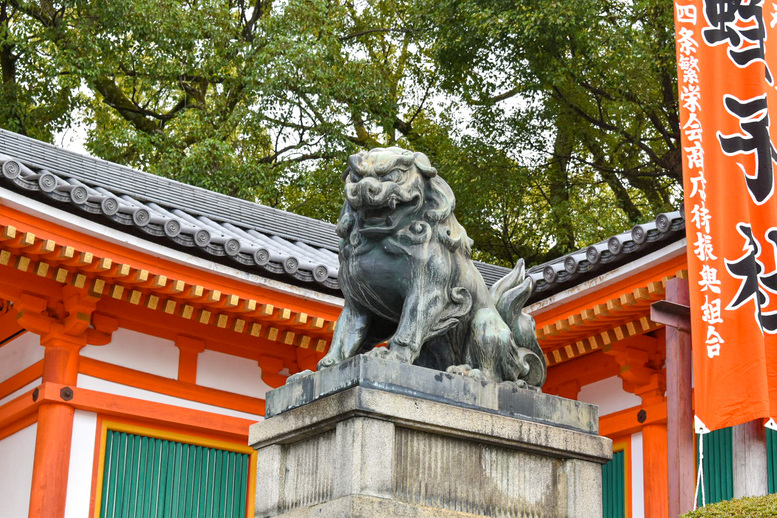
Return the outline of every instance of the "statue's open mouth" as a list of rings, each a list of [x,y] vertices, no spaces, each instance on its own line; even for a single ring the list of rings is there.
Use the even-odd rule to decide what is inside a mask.
[[[393,210],[388,207],[383,207],[381,208],[364,210],[362,216],[363,221],[366,226],[383,226],[392,222],[391,217]]]
[[[359,217],[361,230],[366,234],[384,234],[392,232],[405,214],[414,208],[414,203],[403,203],[392,196],[386,205],[378,207],[362,208],[357,211]]]

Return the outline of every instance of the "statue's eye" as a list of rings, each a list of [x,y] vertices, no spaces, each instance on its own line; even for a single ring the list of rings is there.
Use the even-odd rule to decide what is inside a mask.
[[[398,169],[394,169],[382,177],[383,181],[397,182],[398,181],[402,178],[402,171]]]
[[[351,171],[350,174],[350,181],[355,183],[360,181],[362,177],[353,171]]]

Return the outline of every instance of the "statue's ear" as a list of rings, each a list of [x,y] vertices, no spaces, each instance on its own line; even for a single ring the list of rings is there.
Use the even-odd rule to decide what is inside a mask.
[[[455,208],[455,197],[449,185],[440,176],[435,176],[426,181],[425,196],[425,207],[429,207],[423,215],[429,222],[439,222],[449,217]]]
[[[425,154],[418,152],[414,152],[414,163],[417,169],[425,176],[430,178],[437,175],[437,171],[433,166],[432,168],[429,158]]]
[[[366,172],[364,166],[363,168],[364,156],[365,156],[363,152],[359,153],[350,155],[348,161],[348,165],[342,177],[342,181],[345,182],[349,174],[353,172],[358,175],[361,176]]]
[[[355,218],[350,204],[346,201],[343,206],[336,225],[336,234],[343,239],[347,239],[355,223]]]

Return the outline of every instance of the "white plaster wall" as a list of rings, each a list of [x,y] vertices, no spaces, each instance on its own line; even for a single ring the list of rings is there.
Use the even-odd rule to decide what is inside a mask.
[[[85,375],[79,373],[77,383],[77,387],[100,391],[106,393],[125,396],[148,401],[152,401],[197,410],[258,421],[263,419],[263,416],[251,414],[179,398],[142,389],[131,387]]]
[[[90,412],[75,410],[71,447],[71,451],[68,478],[67,496],[65,514],[66,518],[80,518],[88,516],[90,503],[95,444],[97,435],[97,414]]]
[[[22,518],[28,515],[37,428],[36,423],[0,441],[0,518]]]
[[[36,387],[40,386],[42,382],[42,378],[38,378],[25,386],[13,392],[7,396],[0,399],[0,406],[4,405],[5,403],[9,402],[22,394],[35,388]]]
[[[3,381],[41,360],[44,356],[44,348],[40,344],[39,336],[33,333],[26,332],[0,347],[0,381]]]
[[[631,464],[632,518],[644,518],[644,461],[643,444],[642,431],[631,435]]]
[[[619,377],[616,376],[583,386],[580,391],[578,396],[578,400],[589,403],[597,404],[599,407],[599,417],[637,406],[641,404],[641,398],[633,394],[626,392],[622,387],[622,382]]]
[[[272,389],[261,378],[261,371],[256,360],[251,360],[213,351],[206,350],[199,354],[197,364],[197,384],[240,394],[264,399],[266,392]]]
[[[170,378],[177,379],[179,351],[175,344],[171,341],[125,329],[119,329],[113,334],[111,343],[103,346],[87,346],[81,351],[81,355],[87,357],[133,369]]]

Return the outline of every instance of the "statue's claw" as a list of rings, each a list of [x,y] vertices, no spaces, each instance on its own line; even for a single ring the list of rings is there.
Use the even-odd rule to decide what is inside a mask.
[[[504,384],[508,384],[515,387],[515,388],[535,391],[536,392],[541,392],[541,388],[537,386],[531,385],[524,380],[518,379],[520,380],[508,381],[503,382]]]
[[[392,350],[387,347],[376,347],[364,354],[367,356],[404,363],[409,363],[408,359],[404,356]]]
[[[447,373],[458,374],[474,379],[478,381],[488,381],[488,377],[479,369],[473,369],[470,365],[464,364],[462,365],[456,365],[448,367],[446,370]]]

